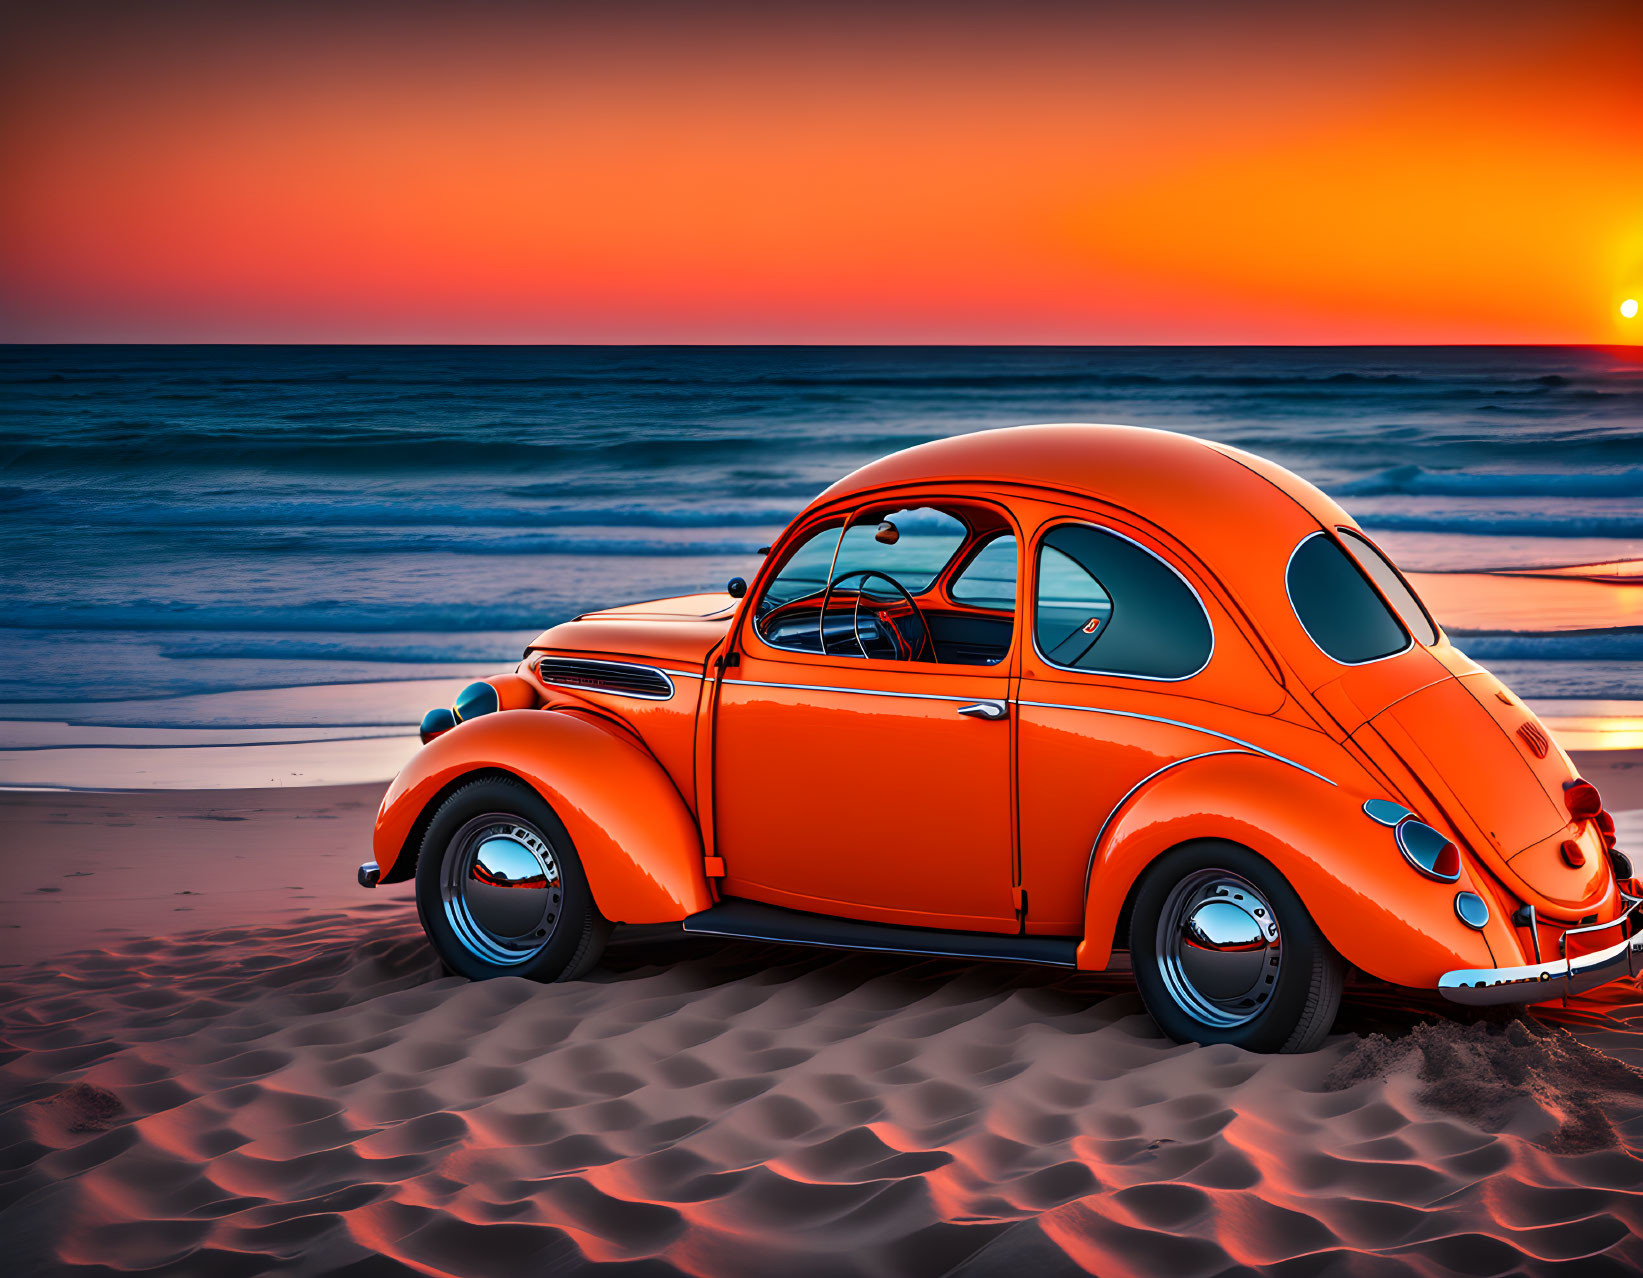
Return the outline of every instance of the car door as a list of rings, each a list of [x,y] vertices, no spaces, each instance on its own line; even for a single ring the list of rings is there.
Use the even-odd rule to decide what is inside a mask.
[[[713,728],[715,850],[725,861],[723,892],[786,907],[911,926],[1016,931],[1011,673],[1016,644],[1013,599],[993,615],[1004,620],[991,650],[976,650],[986,627],[966,627],[966,644],[929,653],[905,603],[888,584],[866,601],[869,613],[882,602],[909,614],[899,624],[911,638],[896,652],[887,631],[858,632],[850,608],[806,613],[805,599],[846,573],[887,573],[947,629],[954,603],[945,590],[958,568],[998,535],[1005,518],[996,508],[901,501],[838,514],[795,538],[798,547],[764,579],[739,632],[736,662],[719,681]],[[897,513],[935,525],[922,534],[913,528],[890,546],[871,539],[880,517]],[[989,539],[977,530],[990,519],[997,521]],[[828,629],[827,638],[806,632],[810,625]]]
[[[1281,705],[1281,691],[1212,591],[1207,577],[1189,578],[1193,566],[1140,528],[1070,510],[1052,516],[1036,534],[1031,564],[1029,635],[1024,641],[1017,709],[1021,883],[1030,906],[1028,931],[1076,935],[1083,927],[1084,896],[1096,843],[1110,814],[1150,778],[1197,757],[1242,748],[1242,740],[1264,735],[1264,719]]]

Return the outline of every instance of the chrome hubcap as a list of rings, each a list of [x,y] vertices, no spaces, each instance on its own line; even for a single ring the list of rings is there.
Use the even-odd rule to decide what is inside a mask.
[[[441,896],[446,917],[459,941],[475,956],[494,965],[516,965],[535,957],[551,940],[562,912],[562,885],[559,864],[547,839],[531,824],[508,814],[485,814],[466,823],[448,845],[441,874]]]
[[[1271,905],[1251,883],[1230,871],[1212,869],[1195,872],[1174,887],[1166,901],[1159,920],[1155,951],[1161,976],[1172,998],[1187,1013],[1206,1025],[1225,1029],[1247,1023],[1263,1011],[1271,997],[1281,965],[1281,939]]]

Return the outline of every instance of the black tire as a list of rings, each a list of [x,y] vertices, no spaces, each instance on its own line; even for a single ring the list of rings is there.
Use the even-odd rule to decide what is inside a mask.
[[[1149,869],[1136,892],[1131,915],[1130,948],[1135,978],[1148,1012],[1167,1035],[1179,1041],[1206,1044],[1228,1043],[1256,1052],[1306,1052],[1318,1049],[1332,1028],[1340,1003],[1346,967],[1280,872],[1246,847],[1219,840],[1200,840],[1170,850]]]
[[[451,972],[475,980],[508,975],[548,982],[576,979],[590,971],[601,955],[611,927],[598,910],[570,836],[548,803],[535,790],[515,778],[493,775],[468,782],[447,796],[430,821],[421,843],[416,871],[416,896],[420,921],[437,954]],[[477,847],[507,847],[508,838],[516,841],[514,853],[532,856],[541,873],[516,883],[481,877],[474,859]],[[476,882],[479,895],[517,909],[546,910],[520,937],[487,928],[469,896]],[[488,891],[498,886],[528,888],[531,898],[502,897]]]

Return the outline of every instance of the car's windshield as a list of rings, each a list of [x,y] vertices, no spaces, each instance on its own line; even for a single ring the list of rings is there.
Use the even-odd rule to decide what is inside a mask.
[[[759,601],[759,616],[781,605],[824,591],[831,566],[834,574],[843,587],[852,590],[863,588],[874,594],[895,594],[894,590],[878,578],[863,579],[862,574],[872,571],[889,574],[914,596],[926,592],[965,539],[965,525],[952,515],[928,506],[857,516],[840,543],[838,522],[821,526],[788,558]],[[894,524],[897,535],[893,543],[880,542],[876,536],[882,518]]]

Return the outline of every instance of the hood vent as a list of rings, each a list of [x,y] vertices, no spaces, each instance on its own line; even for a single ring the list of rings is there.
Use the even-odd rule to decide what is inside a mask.
[[[669,700],[675,692],[673,681],[662,670],[646,665],[590,659],[542,657],[535,664],[536,675],[545,684],[652,700]]]

